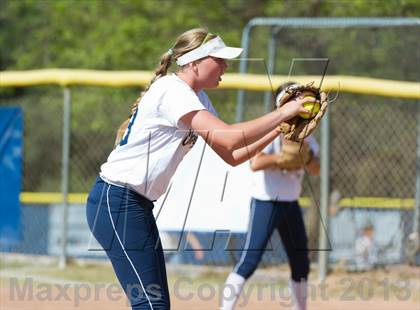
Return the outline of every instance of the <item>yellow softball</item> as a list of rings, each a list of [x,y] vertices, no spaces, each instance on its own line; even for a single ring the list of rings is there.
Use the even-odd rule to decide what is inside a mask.
[[[310,111],[310,113],[300,113],[299,116],[305,119],[309,119],[312,118],[319,112],[320,108],[320,104],[317,102],[306,102],[308,103],[304,103],[303,106],[306,110]],[[313,97],[309,97],[312,98],[315,100],[315,98]]]

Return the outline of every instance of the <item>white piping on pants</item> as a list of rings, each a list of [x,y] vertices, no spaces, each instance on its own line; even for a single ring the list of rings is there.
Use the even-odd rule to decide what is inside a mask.
[[[124,252],[138,279],[143,290],[151,308],[153,310],[153,307],[145,289],[138,273],[136,269],[128,255],[123,245],[115,227],[111,214],[109,202],[109,190],[111,185],[109,185],[107,191],[107,203],[109,216],[112,224],[113,229],[115,232],[117,238]]]
[[[253,225],[253,221],[255,213],[255,207],[256,209],[255,201],[253,201],[252,206],[252,210],[249,223],[249,228],[246,242],[241,258],[239,262],[235,267],[233,271],[234,273],[238,273],[237,271],[244,261],[247,254],[248,254],[248,250],[252,233]]]

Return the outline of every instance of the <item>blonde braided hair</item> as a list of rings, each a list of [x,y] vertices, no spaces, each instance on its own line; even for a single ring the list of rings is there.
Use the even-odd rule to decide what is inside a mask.
[[[182,33],[176,40],[174,46],[161,56],[160,63],[155,70],[155,75],[147,85],[133,104],[131,108],[131,112],[130,117],[121,124],[118,129],[115,141],[115,147],[119,144],[123,137],[125,132],[127,129],[131,118],[136,111],[141,100],[144,95],[155,81],[164,76],[167,75],[168,69],[171,67],[172,61],[176,61],[180,57],[186,53],[197,48],[206,42],[216,37],[216,35],[212,34],[205,28],[195,28]]]

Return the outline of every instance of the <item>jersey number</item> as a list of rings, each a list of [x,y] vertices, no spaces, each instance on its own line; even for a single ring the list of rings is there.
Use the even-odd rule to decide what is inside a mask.
[[[126,144],[127,144],[128,138],[131,131],[131,128],[136,118],[138,110],[138,108],[137,108],[132,116],[127,128],[126,133],[122,140],[121,140],[119,145],[122,146]]]

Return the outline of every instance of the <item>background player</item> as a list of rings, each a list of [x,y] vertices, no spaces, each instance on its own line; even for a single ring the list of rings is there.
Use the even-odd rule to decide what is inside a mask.
[[[319,175],[320,168],[318,155],[319,147],[314,137],[308,136],[303,142],[302,147],[299,142],[286,141],[280,136],[254,157],[251,161],[251,168],[254,172],[253,177],[252,197],[249,224],[244,251],[233,271],[227,278],[222,298],[221,309],[225,310],[234,309],[246,280],[251,276],[256,269],[262,257],[265,248],[274,230],[278,231],[288,257],[291,270],[291,276],[290,287],[292,292],[295,309],[306,309],[306,282],[309,272],[309,261],[307,247],[307,238],[301,210],[298,201],[302,188],[302,181],[304,173],[304,164],[310,175]],[[276,102],[279,102],[279,96],[284,89],[295,83],[287,83],[280,86],[276,93]]]
[[[203,89],[217,87],[227,67],[226,59],[237,57],[243,49],[226,47],[221,38],[203,29],[193,29],[180,35],[171,49],[161,57],[160,63],[150,84],[134,104],[131,117],[120,128],[116,147],[101,168],[100,175],[90,193],[87,204],[87,220],[92,233],[107,253],[118,279],[131,303],[132,309],[170,309],[170,304],[163,252],[152,210],[153,204],[167,189],[169,182],[181,160],[194,144],[199,134],[225,162],[234,165],[244,162],[261,150],[279,135],[278,124],[302,112],[309,112],[302,107],[304,102],[314,102],[309,98],[292,100],[286,105],[257,119],[233,125],[229,125],[217,118],[215,110]],[[179,70],[174,74],[166,75],[172,61],[176,61]]]

